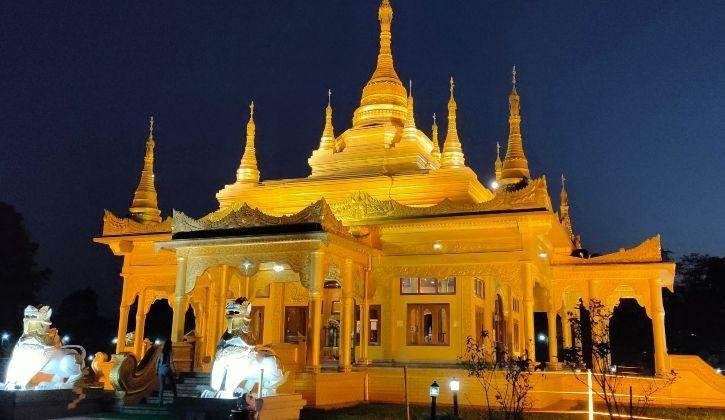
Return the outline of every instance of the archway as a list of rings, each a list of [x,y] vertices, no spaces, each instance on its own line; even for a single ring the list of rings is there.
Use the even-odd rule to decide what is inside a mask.
[[[196,329],[196,318],[195,313],[193,307],[189,305],[185,314],[184,323],[184,328],[183,330],[185,335],[188,334]]]
[[[145,326],[145,336],[153,342],[157,340],[166,340],[170,338],[173,316],[173,311],[167,299],[157,299],[151,306],[146,317]]]
[[[652,324],[644,308],[639,305],[634,298],[622,298],[615,307],[611,318],[609,334],[612,364],[622,369],[630,370],[634,372],[651,374],[654,370],[654,357]]]

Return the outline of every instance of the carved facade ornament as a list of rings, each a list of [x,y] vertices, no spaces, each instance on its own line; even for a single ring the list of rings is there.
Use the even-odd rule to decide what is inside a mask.
[[[122,218],[117,216],[108,210],[104,210],[103,225],[102,236],[109,236],[160,233],[170,233],[172,230],[172,217],[168,217],[161,222],[141,223],[131,218]]]
[[[594,264],[617,263],[635,263],[658,262],[662,262],[661,247],[661,239],[659,234],[644,241],[635,247],[628,249],[622,248],[616,252],[599,256],[589,258],[565,257],[557,257],[554,261],[555,264]]]
[[[314,223],[319,224],[323,230],[349,238],[354,238],[336,217],[324,199],[321,199],[295,214],[288,216],[273,216],[265,213],[244,203],[239,208],[219,214],[212,214],[200,219],[195,219],[179,211],[174,210],[173,225],[173,234],[184,232],[207,231],[257,227],[295,225]]]
[[[439,203],[432,206],[424,207],[407,206],[394,200],[379,200],[364,192],[358,192],[352,195],[348,200],[330,205],[335,215],[345,223],[357,223],[366,221],[413,218],[455,214],[476,213],[491,211],[545,208],[551,210],[551,204],[547,189],[545,177],[533,180],[525,187],[519,190],[510,192],[501,190],[490,200],[482,203],[458,203],[445,199]]]
[[[373,272],[376,278],[380,279],[384,278],[411,277],[433,277],[441,279],[451,276],[471,276],[483,278],[494,278],[508,284],[515,284],[520,281],[521,265],[516,263],[505,263],[503,264],[471,264],[437,265],[396,266],[386,265],[382,267],[376,267]]]

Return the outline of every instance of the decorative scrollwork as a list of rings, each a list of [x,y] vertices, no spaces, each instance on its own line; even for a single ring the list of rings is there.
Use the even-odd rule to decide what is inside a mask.
[[[160,223],[153,222],[151,223],[141,223],[131,218],[120,218],[108,210],[104,210],[103,225],[103,236],[113,236],[135,234],[164,233],[171,232],[172,226],[172,218],[168,217]]]

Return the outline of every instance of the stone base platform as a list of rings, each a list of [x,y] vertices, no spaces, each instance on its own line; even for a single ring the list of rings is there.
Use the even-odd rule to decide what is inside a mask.
[[[237,401],[230,399],[198,398],[178,397],[173,407],[173,418],[201,420],[212,419],[227,418],[231,410],[236,407]],[[280,394],[272,396],[265,396],[263,408],[259,414],[258,419],[263,420],[295,420],[299,419],[301,410],[306,403],[301,394]]]
[[[48,390],[0,391],[0,419],[11,420],[37,420],[77,416],[107,411],[112,403],[111,396],[100,388],[85,388],[80,393],[73,390]]]

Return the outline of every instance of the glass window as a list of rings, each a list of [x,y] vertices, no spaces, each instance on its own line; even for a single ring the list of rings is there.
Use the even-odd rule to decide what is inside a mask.
[[[483,280],[476,278],[474,284],[474,294],[477,296],[481,298],[485,298],[485,284]]]
[[[448,277],[440,281],[438,285],[438,294],[455,294],[456,288],[456,277]]]
[[[408,327],[407,329],[408,333],[407,341],[408,345],[449,345],[449,304],[408,304],[407,309],[408,315],[407,319]]]
[[[435,278],[427,277],[418,279],[414,277],[404,277],[400,279],[400,288],[401,294],[456,294],[456,278],[452,276],[440,281]]]
[[[437,279],[433,278],[421,278],[419,283],[420,285],[419,294],[434,294],[438,293],[438,283]]]
[[[381,329],[381,305],[371,305],[369,308],[369,345],[378,346],[380,345]]]
[[[401,278],[401,294],[419,294],[418,285],[418,278],[410,277]]]

